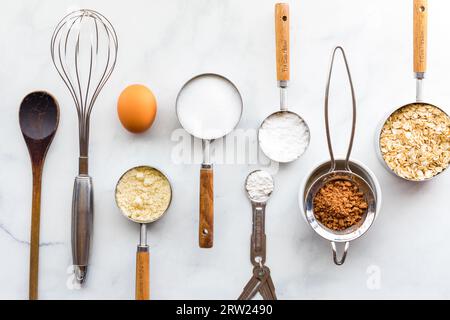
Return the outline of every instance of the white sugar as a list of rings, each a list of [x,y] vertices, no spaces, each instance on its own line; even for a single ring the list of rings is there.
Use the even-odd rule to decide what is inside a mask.
[[[305,152],[309,144],[310,136],[309,129],[304,120],[294,113],[290,112],[278,112],[268,117],[264,122],[259,131],[259,136],[260,146],[264,153],[271,159],[278,162],[289,162],[296,159]]]

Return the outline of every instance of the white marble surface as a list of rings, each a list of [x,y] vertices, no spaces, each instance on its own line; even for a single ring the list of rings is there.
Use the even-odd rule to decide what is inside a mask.
[[[143,1],[93,1],[9,0],[2,3],[0,26],[0,86],[1,102],[0,131],[2,138],[0,145],[0,299],[27,299],[31,192],[31,172],[28,154],[19,130],[17,114],[22,97],[32,90],[45,89],[57,96],[61,109],[60,126],[47,158],[43,181],[40,264],[40,298],[45,299],[129,299],[134,297],[134,274],[135,246],[138,240],[138,227],[122,217],[115,206],[113,192],[116,181],[125,170],[138,164],[150,164],[163,169],[173,182],[174,198],[166,217],[149,228],[149,243],[151,247],[151,290],[153,299],[235,299],[251,274],[249,259],[249,239],[251,227],[251,208],[243,190],[244,178],[253,169],[268,166],[263,157],[260,164],[220,164],[215,167],[216,217],[215,246],[211,251],[197,248],[198,164],[179,164],[171,154],[178,142],[171,140],[171,134],[180,127],[173,109],[177,91],[190,76],[203,72],[218,72],[230,77],[241,90],[245,106],[239,129],[254,129],[278,104],[275,74],[273,9],[274,1],[203,0]],[[291,2],[291,32],[292,76],[290,99],[293,109],[309,122],[312,133],[311,145],[304,157],[292,164],[281,167],[275,175],[276,188],[267,208],[268,263],[280,299],[359,298],[450,298],[450,252],[447,247],[450,222],[448,203],[450,177],[448,171],[434,181],[418,185],[404,182],[386,172],[376,157],[373,141],[377,124],[390,110],[415,99],[415,89],[412,70],[412,1],[300,0]],[[333,265],[329,244],[314,233],[301,217],[297,197],[301,181],[319,161],[327,157],[322,111],[325,81],[331,50],[337,44],[343,45],[347,51],[358,100],[358,125],[353,157],[367,164],[378,176],[384,193],[382,212],[371,230],[362,238],[352,243],[347,262],[341,268]],[[94,108],[92,119],[90,164],[95,186],[95,226],[89,280],[82,290],[70,289],[70,220],[72,185],[77,168],[78,144],[75,108],[51,62],[49,47],[53,27],[66,12],[84,6],[100,11],[112,21],[118,33],[120,49],[117,67]],[[429,12],[429,69],[425,92],[429,100],[449,111],[450,95],[448,74],[450,70],[448,31],[450,3],[444,0],[432,0]],[[144,83],[154,91],[159,104],[158,117],[152,129],[143,135],[131,135],[120,126],[115,109],[117,96],[128,83]],[[342,67],[336,69],[332,99],[333,119],[337,125],[335,139],[343,155],[349,121],[349,94]],[[379,279],[379,286],[373,284],[374,277]]]

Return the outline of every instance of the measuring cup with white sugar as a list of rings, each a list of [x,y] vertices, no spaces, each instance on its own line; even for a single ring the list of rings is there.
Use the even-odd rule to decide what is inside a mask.
[[[308,126],[304,119],[292,111],[288,111],[287,98],[287,90],[290,77],[289,30],[289,5],[284,3],[277,3],[275,7],[276,50],[276,61],[278,85],[280,89],[280,111],[274,113],[267,117],[260,126],[258,132],[258,139],[260,148],[269,159],[282,163],[286,163],[291,162],[299,158],[306,150],[309,145],[310,139],[310,131]]]
[[[115,197],[116,203],[121,212],[127,219],[140,224],[140,241],[137,247],[136,262],[136,273],[135,300],[148,300],[150,296],[149,275],[149,247],[147,243],[147,224],[159,220],[166,212],[170,205],[172,197],[172,191],[170,183],[167,177],[160,170],[147,166],[139,166],[130,169],[123,174],[117,183],[115,191]]]
[[[176,112],[181,125],[189,133],[195,137],[202,140],[203,158],[200,173],[199,226],[199,246],[202,248],[211,248],[213,244],[214,202],[213,173],[213,167],[211,159],[210,144],[215,140],[223,137],[232,131],[238,124],[242,114],[243,104],[241,96],[236,86],[228,79],[220,75],[211,73],[196,76],[188,81],[182,88],[179,93],[176,100]]]

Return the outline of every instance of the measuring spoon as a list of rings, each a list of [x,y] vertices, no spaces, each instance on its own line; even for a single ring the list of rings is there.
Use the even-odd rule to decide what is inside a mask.
[[[40,217],[41,188],[43,167],[46,155],[57,129],[59,121],[59,107],[57,102],[53,96],[46,92],[40,91],[29,93],[24,99],[20,105],[19,114],[19,124],[28,149],[32,164],[33,187],[32,192],[32,211],[31,228],[30,251],[29,290],[29,299],[34,300],[38,299],[38,283],[39,249]]]
[[[266,204],[272,193],[274,188],[274,184],[272,176],[264,170],[257,170],[250,173],[247,177],[245,183],[245,188],[252,205],[253,219],[253,230],[251,238],[251,261],[254,266],[260,266],[264,265],[266,258],[266,246],[265,223],[265,210]]]

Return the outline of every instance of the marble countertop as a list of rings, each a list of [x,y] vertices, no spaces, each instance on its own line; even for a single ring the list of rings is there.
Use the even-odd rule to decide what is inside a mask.
[[[291,81],[289,95],[290,109],[304,116],[311,129],[311,144],[305,155],[293,164],[278,166],[257,152],[255,130],[266,116],[277,109],[279,103],[275,77],[273,1],[203,0],[58,1],[44,0],[9,1],[3,2],[0,23],[0,84],[1,102],[0,131],[3,138],[0,144],[0,255],[0,299],[26,299],[28,295],[28,273],[31,200],[31,167],[26,147],[20,132],[17,114],[21,99],[30,91],[42,89],[52,92],[59,101],[61,112],[60,126],[45,162],[42,193],[40,267],[40,299],[133,299],[134,293],[135,250],[140,228],[122,217],[114,203],[114,185],[124,170],[140,164],[149,164],[162,169],[169,177],[173,186],[173,201],[166,217],[149,227],[148,238],[151,250],[151,295],[153,299],[236,299],[253,271],[249,261],[249,240],[251,229],[251,207],[243,188],[245,178],[250,171],[263,167],[274,175],[275,190],[267,206],[267,261],[280,299],[319,299],[450,298],[450,251],[446,250],[450,225],[448,202],[450,179],[448,171],[431,182],[417,184],[405,182],[388,173],[377,158],[374,139],[378,125],[391,110],[416,99],[412,67],[412,1],[307,0],[291,2]],[[320,161],[327,159],[323,112],[325,84],[331,51],[338,44],[346,49],[356,91],[358,106],[357,132],[352,156],[370,167],[379,179],[384,199],[379,217],[368,233],[351,244],[346,263],[339,267],[333,264],[329,243],[315,234],[302,218],[298,203],[298,193],[302,181]],[[72,285],[70,230],[72,187],[77,170],[78,144],[76,111],[68,92],[52,65],[49,48],[53,27],[67,12],[84,7],[96,9],[110,19],[117,31],[120,46],[117,67],[93,109],[90,151],[90,171],[94,181],[95,203],[95,225],[89,277],[83,289]],[[175,98],[183,83],[192,76],[204,72],[221,73],[233,80],[243,96],[244,109],[237,133],[248,140],[249,149],[236,154],[231,150],[215,154],[215,247],[209,251],[197,247],[199,158],[185,153],[190,138],[181,129],[174,110]],[[450,3],[444,0],[430,1],[428,68],[424,97],[445,110],[450,111],[449,73],[450,69],[448,32]],[[142,83],[151,88],[158,99],[158,116],[151,130],[141,135],[132,135],[122,128],[116,114],[116,101],[122,89],[131,83]],[[333,78],[331,102],[335,151],[344,156],[350,125],[350,95],[340,59]]]

